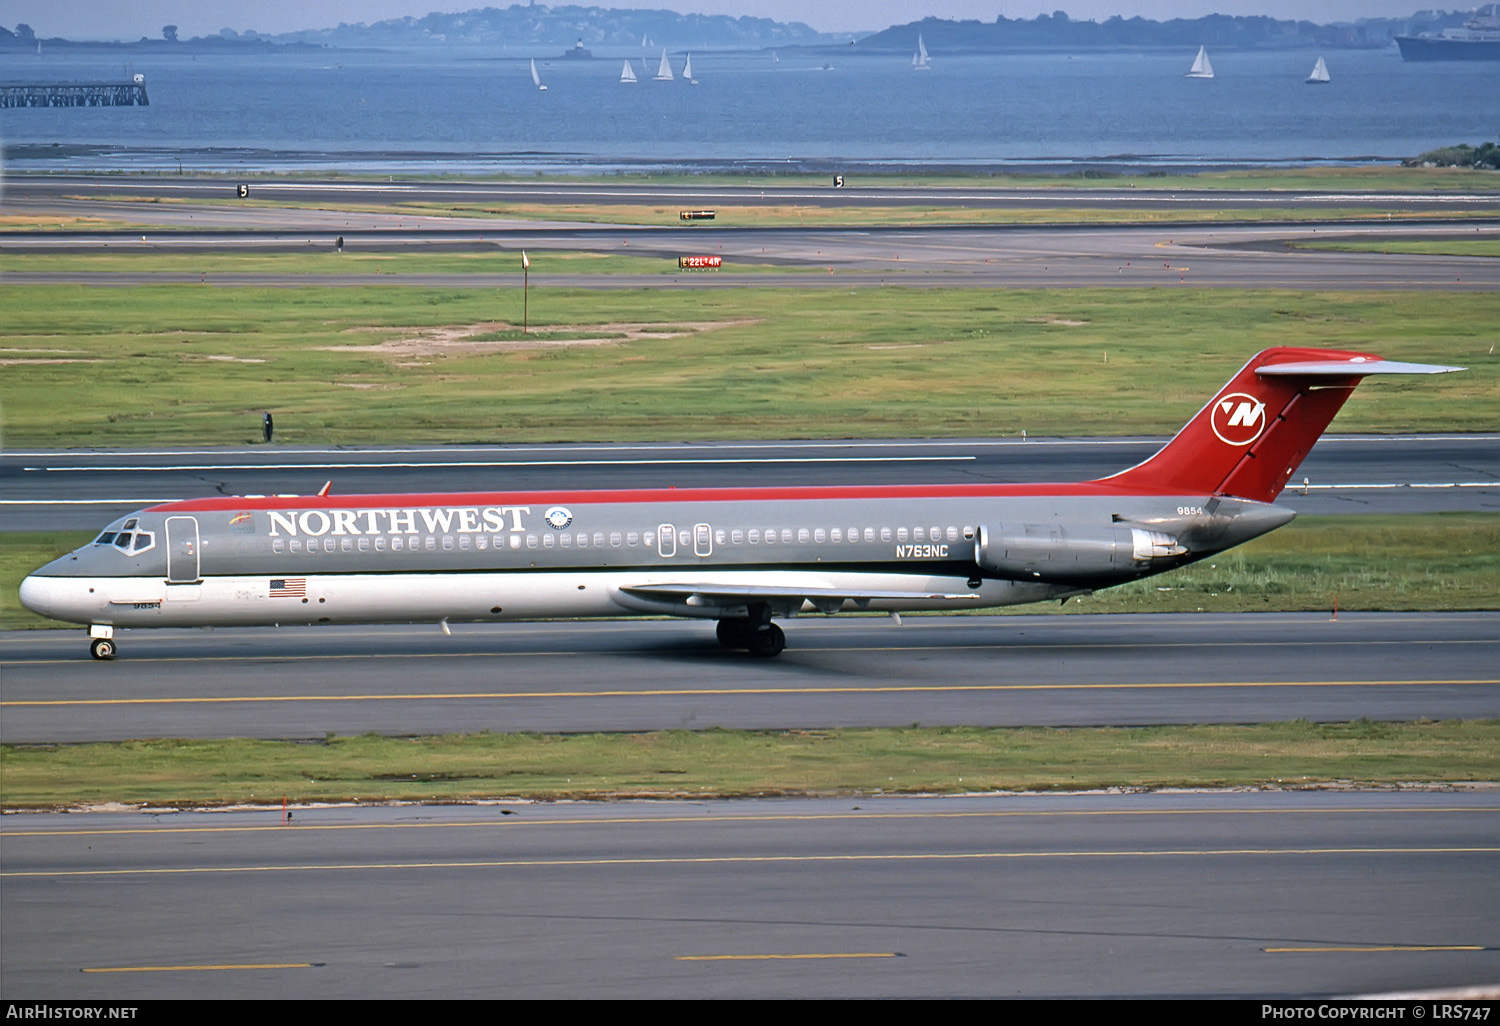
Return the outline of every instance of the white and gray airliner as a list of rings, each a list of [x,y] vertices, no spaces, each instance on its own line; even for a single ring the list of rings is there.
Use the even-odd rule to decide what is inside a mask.
[[[20,586],[21,603],[45,617],[88,625],[92,656],[113,659],[120,629],[163,627],[503,621],[537,618],[675,616],[714,620],[722,645],[774,657],[787,642],[776,620],[812,613],[977,609],[1068,598],[1172,569],[1224,551],[1288,522],[1295,514],[1271,504],[1354,388],[1366,375],[1443,373],[1461,368],[1389,361],[1365,352],[1278,347],[1256,354],[1154,457],[1103,479],[1071,483],[649,489],[406,494],[212,497],[160,504],[115,520],[90,543],[34,571]]]

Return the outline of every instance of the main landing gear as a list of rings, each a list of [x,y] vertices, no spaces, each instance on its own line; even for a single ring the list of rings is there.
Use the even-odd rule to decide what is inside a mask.
[[[758,623],[748,618],[726,618],[718,621],[716,634],[720,644],[728,648],[745,650],[758,657],[769,658],[778,655],[784,650],[786,642],[784,632],[773,622]]]

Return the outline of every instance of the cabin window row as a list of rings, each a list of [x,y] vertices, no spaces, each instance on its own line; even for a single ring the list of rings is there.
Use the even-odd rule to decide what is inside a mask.
[[[975,535],[972,526],[930,526],[905,527],[759,528],[715,529],[714,540],[716,546],[815,544],[856,544],[957,541],[961,536],[969,540]],[[486,551],[492,547],[491,538],[486,534],[407,537],[403,535],[346,537],[272,539],[272,551],[279,553],[388,552]],[[579,532],[511,534],[493,539],[493,549],[585,549],[657,547],[656,532],[594,532]],[[680,530],[677,544],[691,551],[693,532]]]

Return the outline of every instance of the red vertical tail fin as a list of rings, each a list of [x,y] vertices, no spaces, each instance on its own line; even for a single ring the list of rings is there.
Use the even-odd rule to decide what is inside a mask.
[[[1376,373],[1442,373],[1463,368],[1386,361],[1374,354],[1337,350],[1283,347],[1265,350],[1251,359],[1162,449],[1144,463],[1101,480],[1134,491],[1196,495],[1222,494],[1265,502],[1274,500],[1362,378]]]

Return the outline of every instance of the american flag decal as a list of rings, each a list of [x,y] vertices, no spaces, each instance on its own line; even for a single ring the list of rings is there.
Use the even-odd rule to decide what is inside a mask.
[[[270,579],[269,584],[269,597],[274,598],[284,597],[293,598],[302,598],[306,596],[306,578],[285,578],[283,579]]]

